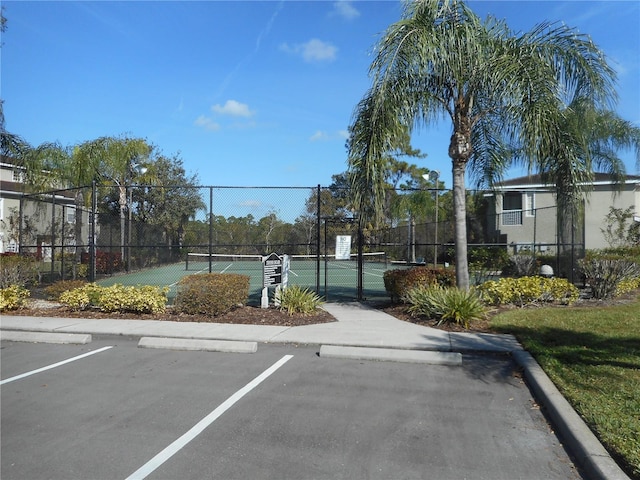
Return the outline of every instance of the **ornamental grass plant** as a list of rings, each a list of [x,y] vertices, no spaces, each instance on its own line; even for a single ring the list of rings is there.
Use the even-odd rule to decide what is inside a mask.
[[[437,320],[437,325],[448,323],[460,325],[467,329],[472,321],[484,318],[486,311],[483,301],[474,289],[464,290],[453,287],[444,287],[437,285],[420,285],[408,291],[403,298],[404,302],[409,304],[407,311],[414,316],[420,315]]]
[[[296,284],[283,289],[276,290],[275,299],[276,303],[282,311],[286,311],[290,316],[296,313],[306,315],[313,314],[323,303],[322,299],[313,291],[306,288],[304,289]]]

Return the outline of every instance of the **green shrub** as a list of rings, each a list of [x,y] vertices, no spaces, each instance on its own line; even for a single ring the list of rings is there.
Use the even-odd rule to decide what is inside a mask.
[[[529,252],[524,252],[509,256],[507,264],[503,270],[503,275],[515,277],[523,277],[535,275],[537,272],[538,266],[536,261],[536,257]]]
[[[391,298],[392,302],[402,301],[402,299],[408,291],[418,286],[424,286],[439,285],[445,287],[455,286],[455,271],[451,269],[436,268],[428,267],[415,267],[408,269],[400,269],[388,270],[384,272],[383,277],[385,288]]]
[[[475,285],[482,283],[493,276],[497,272],[501,271],[509,264],[509,254],[506,248],[502,246],[491,246],[489,247],[470,247],[468,250],[468,259],[470,278],[470,282]]]
[[[585,283],[591,287],[593,297],[597,299],[604,299],[614,296],[618,286],[622,282],[640,276],[640,259],[637,255],[633,257],[633,249],[610,249],[606,250],[593,250],[586,252],[585,258],[579,261],[579,266],[585,278]],[[627,251],[632,251],[632,255],[627,255]]]
[[[566,279],[558,278],[547,278],[535,276],[517,278],[505,278],[495,281],[489,281],[477,287],[482,299],[487,303],[493,305],[499,305],[512,304],[522,306],[533,303],[542,302],[556,302],[569,305],[579,298],[579,290]]]
[[[124,286],[117,284],[110,287],[102,287],[92,283],[84,286],[63,292],[59,297],[59,301],[68,308],[76,311],[97,308],[104,312],[131,313],[164,313],[166,306],[168,288],[163,288],[152,286]]]
[[[89,308],[92,304],[90,299],[88,290],[90,286],[95,286],[95,284],[89,284],[85,286],[62,292],[58,298],[59,302],[71,310],[76,311],[80,311]]]
[[[20,285],[12,285],[0,289],[0,311],[13,310],[25,307],[27,303],[30,293],[27,289]]]
[[[320,297],[314,292],[308,289],[304,289],[297,285],[293,285],[284,289],[280,289],[276,290],[276,303],[281,310],[285,311],[290,315],[297,313],[306,315],[314,313],[323,303]]]
[[[33,257],[9,253],[0,254],[0,288],[6,288],[12,285],[26,286],[27,285],[37,283],[39,271],[39,262]]]
[[[486,309],[480,297],[473,288],[467,291],[452,287],[447,288],[436,285],[428,286],[422,285],[409,290],[403,300],[409,304],[408,310],[411,315],[420,315],[437,320],[437,325],[445,323],[451,323],[468,328],[471,321],[483,318],[486,313]]]
[[[246,304],[249,296],[249,287],[250,277],[245,275],[220,273],[210,273],[206,274],[190,275],[182,278],[178,284],[178,289],[173,308],[178,312],[189,314],[202,314],[212,316],[222,315],[237,306]]]
[[[101,311],[105,312],[136,313],[163,313],[166,307],[168,288],[162,288],[154,286],[124,286],[117,284],[110,287],[104,288],[101,292],[98,305]]]
[[[597,251],[593,251],[591,250],[586,252],[587,255],[594,253],[598,253],[612,257],[623,258],[630,260],[636,263],[640,263],[640,245],[636,246],[629,246],[613,248],[608,248]]]
[[[71,290],[82,287],[88,283],[83,280],[62,280],[54,283],[54,284],[47,286],[44,290],[48,298],[51,300],[57,301],[62,293],[66,291]]]

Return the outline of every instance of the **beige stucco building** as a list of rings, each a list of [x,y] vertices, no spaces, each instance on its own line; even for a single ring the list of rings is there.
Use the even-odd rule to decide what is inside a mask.
[[[558,251],[557,215],[555,187],[542,184],[539,174],[504,181],[493,193],[487,194],[493,200],[489,202],[488,232],[496,242],[507,244],[513,248],[513,253],[524,250],[553,254]],[[612,207],[624,210],[631,206],[637,221],[640,220],[640,176],[628,176],[623,185],[616,185],[609,175],[597,173],[589,193],[584,195],[584,212],[580,218],[574,219],[575,237],[571,243],[589,249],[597,249],[610,247],[602,231]]]
[[[63,243],[66,247],[76,245],[74,228],[76,211],[73,194],[65,191],[53,192],[42,199],[38,201],[34,198],[25,197],[24,188],[24,169],[16,165],[8,158],[2,157],[0,164],[0,253],[20,251],[20,243],[21,239],[24,253],[34,254],[45,261],[51,261],[52,244],[60,247]],[[88,213],[83,211],[83,224],[81,244],[88,235]],[[22,200],[22,226],[18,222]]]

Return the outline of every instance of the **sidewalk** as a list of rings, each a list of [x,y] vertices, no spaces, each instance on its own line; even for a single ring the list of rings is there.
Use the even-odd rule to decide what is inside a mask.
[[[462,364],[462,353],[509,353],[522,369],[533,393],[539,402],[544,405],[552,422],[575,457],[575,462],[586,471],[590,478],[606,480],[628,480],[594,435],[556,388],[529,353],[524,350],[512,335],[502,335],[447,332],[406,322],[361,303],[326,303],[324,308],[336,318],[338,322],[293,327],[137,320],[118,320],[34,317],[3,315],[0,320],[0,339],[7,340],[16,339],[15,335],[33,335],[29,341],[39,341],[36,332],[46,335],[56,334],[64,338],[77,333],[90,340],[90,335],[119,335],[140,337],[148,343],[159,342],[166,348],[181,348],[185,342],[197,343],[198,349],[207,350],[202,344],[211,343],[211,349],[223,351],[250,351],[257,346],[247,346],[247,342],[278,344],[299,344],[320,345],[320,355],[377,360],[406,361],[451,365]],[[231,350],[225,350],[222,344],[228,344]]]
[[[448,352],[498,352],[507,353],[521,348],[513,336],[507,335],[475,334],[471,333],[451,333],[405,322],[385,313],[358,303],[327,303],[324,308],[336,318],[338,322],[292,327],[138,320],[115,320],[48,317],[32,317],[3,315],[0,324],[2,330],[60,333],[82,333],[86,334],[164,337],[257,342],[262,343],[328,344],[342,346],[369,347]]]

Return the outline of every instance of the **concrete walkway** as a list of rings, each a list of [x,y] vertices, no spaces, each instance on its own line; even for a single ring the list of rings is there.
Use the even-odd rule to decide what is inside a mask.
[[[464,353],[498,353],[511,355],[522,368],[533,392],[539,402],[545,406],[552,422],[575,457],[577,463],[592,479],[625,480],[629,479],[611,458],[597,439],[548,378],[530,354],[524,350],[513,336],[469,333],[452,333],[406,322],[360,303],[329,303],[323,307],[336,318],[337,322],[323,324],[293,327],[137,320],[115,320],[1,315],[0,324],[0,340],[69,343],[76,339],[78,343],[87,343],[87,335],[121,335],[141,338],[140,348],[188,348],[201,350],[240,351],[251,353],[259,343],[320,345],[320,355],[374,360],[453,365],[461,364]]]

